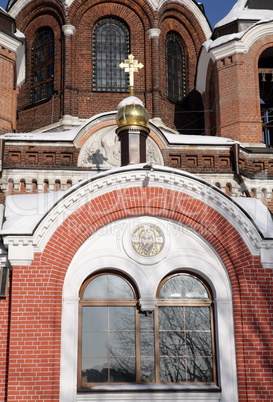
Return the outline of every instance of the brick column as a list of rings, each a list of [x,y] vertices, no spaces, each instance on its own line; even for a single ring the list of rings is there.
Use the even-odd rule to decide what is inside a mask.
[[[260,114],[259,90],[255,84],[255,75],[252,64],[248,62],[243,54],[236,54],[217,61],[217,67],[219,87],[220,113],[220,126],[219,131],[221,137],[228,137],[243,143],[262,143],[262,124]]]
[[[71,110],[72,102],[72,58],[73,46],[72,42],[73,40],[73,36],[76,30],[74,26],[70,24],[65,24],[67,25],[63,25],[62,29],[64,36],[64,66],[63,99],[63,114],[65,117],[73,115]]]

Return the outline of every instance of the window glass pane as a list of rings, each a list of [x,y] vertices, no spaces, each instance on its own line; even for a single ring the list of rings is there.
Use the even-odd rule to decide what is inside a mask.
[[[109,349],[108,346],[108,333],[99,331],[98,332],[90,331],[86,331],[88,332],[83,332],[82,337],[82,353],[83,357],[103,357],[108,356]]]
[[[110,382],[135,382],[136,380],[136,363],[135,358],[125,357],[114,357],[116,358],[111,358],[110,363]]]
[[[184,329],[184,320],[183,316],[184,312],[183,307],[160,307],[159,310],[159,330],[180,330]]]
[[[153,357],[149,358],[145,357],[141,357],[141,382],[147,383],[148,382],[155,382],[155,368],[154,359]]]
[[[118,331],[116,332],[111,332],[110,335],[109,346],[110,354],[113,356],[135,356],[135,332],[129,331]]]
[[[207,299],[208,295],[207,291],[204,285],[197,279],[189,275],[185,274],[176,275],[168,280],[162,287],[160,291],[159,298],[164,299]]]
[[[147,314],[139,313],[140,323],[140,327],[141,331],[148,330],[154,330],[154,314],[152,313]]]
[[[107,359],[105,358],[83,358],[82,361],[82,382],[85,383],[101,383],[108,382],[108,372]]]
[[[135,307],[126,307],[122,306],[124,307],[109,307],[110,321],[110,330],[130,330],[135,327],[135,317],[134,313]]]
[[[213,382],[213,373],[212,360],[211,358],[207,358],[195,357],[197,358],[188,359],[187,366],[188,364],[188,373],[187,371],[188,381],[191,382],[209,383]]]
[[[90,307],[89,306],[87,307],[83,307],[83,311],[82,326],[83,331],[90,330],[106,330],[108,327],[108,308],[106,307],[98,307],[94,306]]]
[[[141,356],[153,356],[154,354],[154,333],[152,332],[141,332],[140,337],[140,348]]]
[[[164,383],[169,383],[184,382],[186,381],[185,360],[186,359],[176,358],[168,358],[162,357],[164,358],[160,358],[160,381]]]
[[[210,330],[210,307],[186,307],[185,313],[186,329],[191,330]]]
[[[160,355],[163,356],[183,356],[185,353],[185,335],[184,331],[177,332],[173,331],[163,331],[165,332],[160,332],[159,337],[159,345]]]
[[[190,356],[207,356],[211,357],[212,353],[211,337],[211,333],[209,332],[193,331],[186,333],[187,352],[186,354]]]
[[[100,383],[134,383],[139,380],[143,383],[213,383],[214,379],[213,354],[211,324],[211,307],[208,302],[209,295],[205,287],[200,280],[188,274],[175,275],[165,282],[160,291],[161,299],[157,308],[154,313],[146,314],[137,310],[135,305],[131,305],[134,294],[132,287],[125,279],[113,274],[99,275],[87,284],[84,293],[84,299],[82,303],[81,366],[82,377],[81,383],[89,386]],[[171,295],[179,293],[179,297]]]
[[[122,278],[115,275],[101,275],[90,282],[87,286],[84,292],[84,298],[97,299],[116,299],[114,298],[124,299],[128,298],[130,299],[134,298],[134,294],[132,289],[128,282]]]

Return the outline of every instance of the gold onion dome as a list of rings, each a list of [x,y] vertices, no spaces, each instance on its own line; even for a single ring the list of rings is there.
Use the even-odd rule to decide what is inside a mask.
[[[122,101],[118,106],[118,110],[116,116],[116,122],[118,127],[117,132],[118,133],[123,130],[134,129],[139,129],[148,132],[150,131],[148,127],[149,121],[149,116],[141,100],[134,96],[130,96]]]

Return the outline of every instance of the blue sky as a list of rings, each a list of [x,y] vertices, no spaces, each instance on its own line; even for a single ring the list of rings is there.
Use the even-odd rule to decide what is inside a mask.
[[[204,4],[207,16],[212,26],[213,26],[221,19],[225,16],[236,2],[236,0],[198,0]],[[4,8],[6,7],[8,1],[6,0],[0,0],[0,6]]]

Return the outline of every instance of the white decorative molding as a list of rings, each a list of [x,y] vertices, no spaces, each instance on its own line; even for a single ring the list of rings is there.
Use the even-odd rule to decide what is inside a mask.
[[[152,28],[148,30],[148,33],[149,39],[158,38],[159,38],[161,31],[159,28]]]
[[[14,266],[27,266],[31,265],[32,261],[33,261],[34,255],[33,247],[31,239],[27,238],[25,238],[19,237],[21,238],[16,238],[8,239],[10,238],[5,238],[4,244],[8,247],[8,261],[9,259],[11,265]]]
[[[128,227],[135,228],[135,217],[110,223],[100,229],[81,246],[72,261],[67,271],[64,283],[63,292],[61,349],[61,393],[60,402],[91,401],[112,401],[117,400],[125,402],[151,401],[151,395],[148,391],[153,391],[157,401],[162,400],[172,402],[175,390],[176,401],[209,401],[238,402],[236,363],[232,300],[232,293],[228,275],[217,254],[200,236],[181,224],[168,220],[159,218],[155,219],[158,225],[164,226],[170,239],[170,252],[162,262],[153,263],[149,266],[140,264],[127,255],[122,246],[122,237]],[[200,391],[196,393],[196,387],[153,385],[148,385],[145,393],[145,386],[133,385],[122,386],[118,385],[93,387],[92,393],[76,395],[76,381],[78,346],[77,332],[78,314],[78,296],[80,288],[85,279],[99,270],[110,268],[128,276],[138,290],[142,309],[148,311],[153,310],[157,302],[156,295],[159,284],[165,276],[179,269],[184,269],[203,278],[209,285],[212,291],[215,309],[215,331],[218,366],[218,377],[220,390],[212,387],[201,387]],[[151,217],[143,216],[143,222]]]
[[[0,32],[0,46],[1,46],[12,52],[16,53],[19,47],[23,45],[22,44],[19,40],[14,38],[14,35],[13,37],[1,31]]]
[[[80,207],[91,200],[101,195],[115,190],[119,190],[134,187],[141,187],[146,186],[163,188],[187,194],[201,201],[205,204],[219,212],[222,216],[226,218],[242,237],[253,255],[259,255],[261,238],[259,232],[251,220],[236,203],[219,190],[191,174],[174,169],[157,166],[153,166],[153,171],[146,171],[143,164],[114,169],[97,175],[84,182],[79,183],[66,192],[49,213],[44,216],[37,227],[33,236],[33,243],[37,252],[41,252],[56,229],[62,224],[65,219]]]
[[[74,26],[70,24],[66,24],[62,26],[62,30],[64,34],[64,36],[68,37],[73,36],[76,30],[75,26]]]

